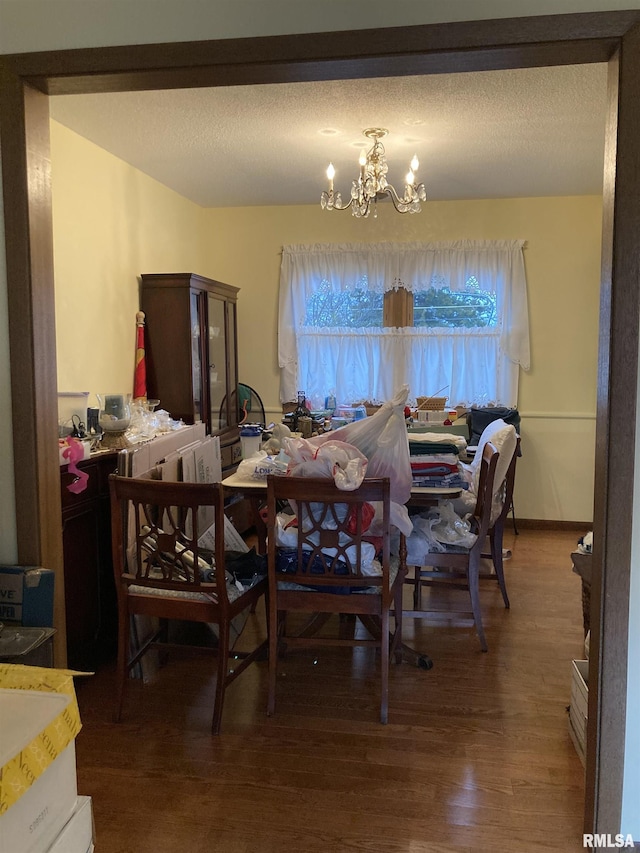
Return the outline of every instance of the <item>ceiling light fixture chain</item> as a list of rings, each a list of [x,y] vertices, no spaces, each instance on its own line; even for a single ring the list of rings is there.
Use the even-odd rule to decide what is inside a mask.
[[[335,170],[331,162],[326,172],[329,183],[329,189],[321,194],[321,208],[328,210],[346,210],[350,208],[353,216],[365,219],[373,209],[374,219],[377,215],[377,198],[388,194],[398,213],[416,213],[421,211],[421,202],[426,201],[426,190],[423,183],[417,183],[415,174],[420,164],[416,155],[412,159],[409,171],[406,176],[403,196],[401,198],[392,185],[387,182],[388,168],[384,146],[380,140],[388,134],[388,130],[383,128],[369,128],[362,131],[366,137],[373,140],[373,144],[367,153],[363,150],[359,159],[360,171],[357,179],[353,180],[351,190],[351,197],[348,203],[344,204],[340,192],[334,191],[333,182]]]

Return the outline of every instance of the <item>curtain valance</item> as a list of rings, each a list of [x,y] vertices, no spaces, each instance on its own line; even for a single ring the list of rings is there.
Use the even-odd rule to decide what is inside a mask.
[[[520,253],[525,241],[480,241],[462,240],[453,242],[419,243],[323,244],[283,246],[282,265],[287,268],[287,275],[296,287],[317,288],[319,281],[325,282],[335,291],[347,290],[362,286],[364,280],[369,291],[384,292],[401,286],[411,291],[422,290],[431,287],[447,287],[453,290],[464,290],[470,278],[476,278],[480,289],[493,290],[497,271]]]

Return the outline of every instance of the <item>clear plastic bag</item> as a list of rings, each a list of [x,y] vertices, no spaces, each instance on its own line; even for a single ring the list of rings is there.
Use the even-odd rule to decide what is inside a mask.
[[[475,544],[478,536],[471,531],[470,521],[456,514],[451,503],[447,501],[429,510],[426,514],[414,515],[411,520],[413,528],[410,535],[407,539],[407,565],[424,565],[428,564],[427,554],[432,553],[438,553],[446,551],[448,546],[456,546],[470,548]]]
[[[434,536],[432,532],[432,527],[440,520],[437,518],[419,515],[412,518],[413,529],[406,542],[407,550],[407,565],[423,565],[427,564],[426,558],[429,553],[440,552],[446,550],[444,545],[439,542]]]
[[[470,548],[474,545],[477,539],[477,535],[471,531],[471,526],[468,520],[457,515],[450,501],[446,501],[430,512],[431,517],[435,519],[435,523],[431,527],[431,534],[435,540],[445,545],[453,545]]]

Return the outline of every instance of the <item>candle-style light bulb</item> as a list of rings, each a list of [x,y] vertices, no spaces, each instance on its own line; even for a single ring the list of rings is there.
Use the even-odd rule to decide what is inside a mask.
[[[326,171],[326,174],[329,181],[329,188],[331,192],[333,189],[333,181],[335,174],[335,169],[331,161]]]
[[[417,157],[418,156],[414,154],[414,156],[410,163],[410,167],[411,169],[414,173],[418,170],[419,166],[419,161]]]
[[[413,185],[415,178],[413,171],[409,170],[405,177],[405,181],[407,185]]]
[[[366,155],[366,151],[362,150],[359,157],[359,165],[363,168],[366,164],[367,160]]]

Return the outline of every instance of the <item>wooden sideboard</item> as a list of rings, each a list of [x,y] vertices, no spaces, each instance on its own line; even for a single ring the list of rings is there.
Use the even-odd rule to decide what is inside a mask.
[[[91,670],[115,655],[117,636],[117,606],[111,554],[111,532],[108,475],[116,471],[117,455],[115,451],[98,454],[78,464],[78,468],[88,474],[87,488],[79,494],[71,493],[67,487],[75,478],[64,465],[60,468],[65,591],[67,663],[71,669]]]

